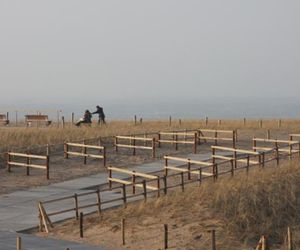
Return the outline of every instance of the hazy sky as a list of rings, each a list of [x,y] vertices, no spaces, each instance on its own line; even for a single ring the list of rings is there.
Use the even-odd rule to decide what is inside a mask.
[[[224,96],[228,98],[241,97],[300,97],[300,0],[235,0],[204,1],[148,0],[109,0],[105,1],[97,0],[0,0],[0,78],[1,92],[0,105],[8,107],[36,103],[61,105],[76,103],[94,103],[131,102],[135,99],[146,102],[156,102],[174,100],[179,98],[192,99]]]

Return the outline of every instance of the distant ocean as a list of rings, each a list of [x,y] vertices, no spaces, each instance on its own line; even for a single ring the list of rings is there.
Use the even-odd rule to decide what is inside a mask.
[[[198,98],[200,99],[182,102],[168,101],[162,102],[154,100],[150,103],[141,101],[112,103],[107,102],[103,103],[79,104],[71,105],[67,104],[58,106],[54,105],[31,105],[24,108],[23,105],[23,111],[18,111],[19,119],[22,119],[26,113],[32,113],[38,111],[42,113],[47,113],[52,119],[56,119],[57,115],[56,110],[61,110],[60,116],[64,116],[68,121],[74,111],[76,119],[82,116],[86,108],[93,111],[97,105],[103,106],[107,119],[132,119],[136,114],[138,118],[149,119],[168,119],[169,115],[174,118],[189,119],[202,119],[206,117],[213,118],[233,119],[244,118],[258,118],[262,119],[281,118],[300,118],[300,99],[294,98],[276,98],[272,99],[256,98],[247,98],[243,99],[231,98],[215,98],[212,100]],[[0,107],[1,113],[9,110],[12,121],[15,119],[15,110],[18,110],[18,107],[8,110],[2,107]]]

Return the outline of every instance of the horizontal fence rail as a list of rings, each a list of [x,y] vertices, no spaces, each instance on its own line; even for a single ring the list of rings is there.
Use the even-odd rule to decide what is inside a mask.
[[[155,138],[140,137],[132,136],[115,136],[115,151],[118,152],[118,149],[121,148],[129,148],[133,149],[133,155],[136,155],[136,149],[152,150],[152,157],[155,158],[156,156],[156,143]],[[144,142],[144,145],[139,145],[135,144],[139,141],[142,142]],[[152,144],[149,146],[147,146],[147,142],[149,142]],[[120,140],[121,140],[126,142],[121,143],[120,144]],[[129,144],[125,144],[125,143],[129,141]]]
[[[87,164],[87,157],[91,158],[102,159],[103,159],[103,165],[106,166],[106,149],[104,146],[96,145],[88,145],[84,142],[80,144],[81,143],[71,143],[69,142],[64,144],[64,158],[68,159],[70,155],[71,156],[76,156],[83,157],[83,163],[86,164]],[[81,150],[81,152],[75,151],[71,151],[70,148],[80,148]],[[88,153],[87,150],[96,150],[98,151],[97,155],[96,153]]]
[[[6,152],[6,163],[8,172],[11,172],[11,167],[13,166],[22,167],[26,167],[26,174],[30,176],[30,168],[41,169],[47,170],[46,171],[46,178],[49,179],[49,155],[43,156],[45,155],[37,155],[21,153],[10,152]],[[31,160],[44,160],[44,164],[36,164],[38,163],[33,164]],[[15,160],[19,158],[19,161]],[[22,161],[20,163],[20,160],[24,160]]]
[[[158,134],[158,138],[157,143],[158,141],[158,147],[160,148],[162,143],[165,143],[175,145],[175,150],[178,150],[178,144],[189,144],[193,145],[193,152],[196,153],[197,153],[197,147],[198,143],[197,132],[189,132],[175,131],[173,132],[159,132]],[[166,137],[167,135],[167,139]]]
[[[214,144],[217,145],[219,141],[228,141],[232,142],[232,146],[235,147],[237,140],[237,131],[235,130],[222,130],[204,129],[199,129],[197,130],[198,138],[198,143],[200,144],[202,139],[205,142],[209,141],[207,140],[214,141]]]

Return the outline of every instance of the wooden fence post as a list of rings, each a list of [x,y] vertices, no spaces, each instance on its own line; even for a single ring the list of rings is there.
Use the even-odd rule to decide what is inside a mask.
[[[176,133],[175,138],[175,149],[177,152],[178,148],[178,142],[177,144],[178,139],[178,135]]]
[[[168,169],[166,167],[168,167],[168,158],[166,157],[168,157],[166,154],[165,158],[165,171],[164,175],[167,176],[168,174]]]
[[[74,194],[74,198],[75,212],[75,217],[77,221],[79,217],[78,200],[78,197],[76,193]]]
[[[288,250],[293,250],[293,244],[292,233],[290,227],[288,227],[287,230],[287,244]]]
[[[87,163],[87,155],[86,157],[87,151],[87,149],[84,145],[82,149],[83,150],[83,154],[84,154],[86,155],[82,158],[84,158],[84,162],[83,162],[85,166]],[[87,144],[86,143],[84,139],[83,141],[83,145]]]
[[[201,186],[202,178],[202,169],[200,166],[199,173],[199,181],[198,179],[199,183],[199,186]]]
[[[79,222],[80,228],[80,238],[83,238],[83,214],[81,211],[80,216],[80,224]]]
[[[153,138],[152,141],[152,158],[155,158],[156,156],[156,145],[155,138]]]
[[[147,199],[147,191],[146,180],[143,180],[142,182],[143,188],[143,192],[145,202]]]
[[[137,117],[138,116],[134,115],[134,125],[137,125]]]
[[[172,124],[172,118],[173,117],[169,116],[169,126],[173,125]]]
[[[132,143],[134,147],[133,150],[133,155],[136,155],[136,150],[135,145],[136,147],[136,142],[135,138],[131,141],[134,143]]]
[[[50,157],[48,154],[46,157],[46,177],[48,181],[50,177],[49,176],[49,171],[50,161]]]
[[[278,128],[282,127],[281,126],[281,119],[279,119],[278,122]]]
[[[182,122],[180,118],[179,121],[179,126],[181,126]]]
[[[181,182],[182,192],[184,192],[184,173],[183,172],[179,173],[181,174]]]
[[[205,125],[208,126],[208,117],[206,117],[205,120]]]
[[[98,213],[100,216],[102,211],[101,208],[101,202],[100,191],[98,188],[96,192],[97,196],[98,209]]]
[[[72,124],[70,125],[74,125],[74,112],[72,112],[71,121]]]
[[[256,152],[257,150],[256,148],[257,144],[256,139],[257,138],[253,137],[253,151]]]
[[[132,174],[132,193],[135,194],[136,192],[136,179],[135,172],[133,169]]]
[[[270,130],[268,128],[267,133],[267,139],[270,139],[271,137]]]
[[[233,178],[234,174],[234,166],[233,159],[230,160],[231,166],[231,175]]]
[[[63,115],[62,117],[62,126],[63,130],[65,126],[65,120]]]
[[[164,249],[168,249],[168,225],[166,224],[164,224]]]
[[[68,145],[65,141],[64,146],[64,158],[67,159],[68,159]]]
[[[16,249],[18,250],[22,250],[22,241],[21,237],[17,236],[16,241]]]
[[[160,177],[161,176],[157,175],[157,197],[160,197]]]
[[[246,117],[245,119],[244,117],[243,122],[244,128],[246,125]]]
[[[211,248],[212,250],[216,250],[216,239],[215,230],[211,230],[210,233],[211,231]]]
[[[126,186],[124,183],[122,186],[123,199],[123,203],[126,208],[127,202],[126,190]]]
[[[125,219],[123,219],[125,218],[121,219],[121,224],[122,238],[122,245],[125,245]]]
[[[112,187],[112,181],[110,180],[112,177],[112,171],[109,167],[109,188],[111,191]],[[110,167],[111,167],[111,166],[110,165]]]
[[[195,132],[194,135],[194,154],[198,153],[197,152],[197,147],[198,143],[197,132]]]
[[[189,158],[188,160],[188,167],[187,165],[188,169],[188,180],[191,180],[191,163]]]
[[[167,192],[167,176],[165,176],[163,177],[164,187],[164,193],[166,196]]]
[[[30,174],[30,169],[28,165],[30,165],[30,159],[28,156],[26,159],[27,168],[26,166],[26,175],[29,176]],[[29,155],[29,153],[27,150],[26,154]]]

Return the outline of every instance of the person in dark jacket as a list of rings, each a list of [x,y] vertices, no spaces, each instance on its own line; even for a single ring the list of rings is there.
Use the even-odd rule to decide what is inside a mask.
[[[90,124],[92,123],[92,115],[90,111],[88,110],[86,110],[84,114],[84,117],[79,120],[79,121],[74,125],[79,126],[83,123]]]
[[[98,122],[99,126],[101,124],[106,124],[105,119],[105,115],[102,107],[101,107],[97,105],[96,107],[96,111],[91,114],[98,114],[99,117]]]

